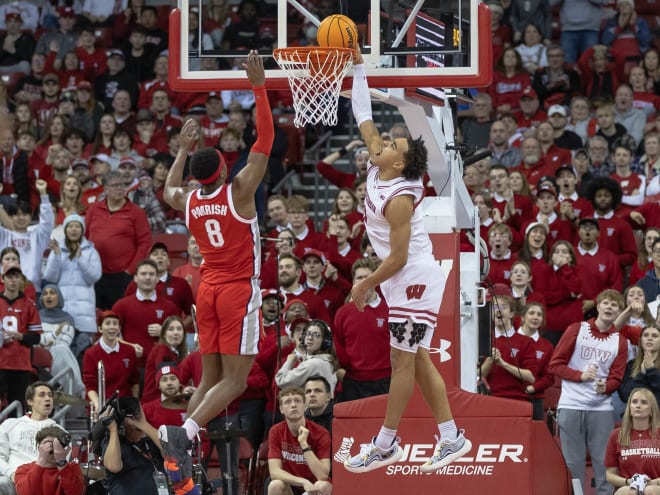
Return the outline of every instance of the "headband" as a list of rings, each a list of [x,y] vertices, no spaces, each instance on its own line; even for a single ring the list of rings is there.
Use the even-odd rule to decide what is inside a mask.
[[[197,179],[199,183],[203,185],[207,185],[212,183],[218,179],[222,170],[222,166],[224,162],[224,158],[219,150],[215,149],[219,159],[219,162],[216,171],[208,177],[203,179]]]

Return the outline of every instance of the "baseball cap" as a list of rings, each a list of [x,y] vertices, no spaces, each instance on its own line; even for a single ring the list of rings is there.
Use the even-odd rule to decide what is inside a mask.
[[[123,157],[119,159],[118,167],[122,167],[122,165],[129,165],[134,167],[138,166],[135,160],[131,157]]]
[[[323,263],[325,263],[325,257],[323,253],[319,250],[315,249],[309,249],[303,254],[302,259],[303,260],[308,257],[310,256],[314,256],[318,258]]]
[[[301,317],[296,317],[298,318],[294,318],[285,328],[285,331],[289,337],[291,336],[292,332],[292,331],[297,325],[301,324],[305,325],[311,321],[309,318]]]
[[[100,313],[97,318],[97,323],[99,327],[102,324],[105,319],[109,318],[113,318],[117,319],[121,321],[120,317],[113,311],[111,310],[107,310]]]
[[[493,297],[502,296],[512,296],[512,291],[510,287],[503,283],[495,283],[486,293],[486,301],[492,301]]]
[[[79,90],[85,89],[87,90],[91,90],[92,88],[92,86],[90,82],[85,80],[81,80],[83,81],[79,81],[76,88]]]
[[[110,162],[110,158],[107,154],[103,153],[99,153],[101,154],[96,154],[91,157],[89,161],[99,161],[103,162],[108,163]]]
[[[523,91],[521,96],[521,100],[523,98],[529,98],[533,99],[538,98],[538,96],[536,92],[531,86],[527,86]]]
[[[591,217],[585,217],[580,219],[578,223],[578,227],[581,227],[582,225],[589,224],[594,225],[600,231],[598,222],[595,218]]]
[[[578,155],[582,155],[586,158],[588,158],[589,157],[588,152],[585,148],[578,148],[580,149],[576,150],[574,156],[577,157]]]
[[[59,83],[59,77],[54,73],[49,73],[43,76],[42,82],[45,83],[52,80],[53,81],[55,81]]]
[[[172,374],[179,378],[178,370],[176,366],[170,363],[164,363],[156,372],[156,377],[155,375],[156,383],[158,384],[162,376]]]
[[[543,192],[547,192],[551,194],[556,198],[557,198],[557,192],[553,186],[547,183],[537,189],[537,198],[539,194]]]
[[[534,228],[539,227],[543,228],[547,236],[548,232],[549,234],[549,229],[547,225],[545,223],[539,222],[532,222],[526,227],[525,232],[525,236],[527,236]]]
[[[21,22],[23,22],[23,20],[22,15],[18,12],[7,12],[5,15],[5,21],[12,20],[17,20]]]
[[[563,165],[559,167],[558,167],[555,173],[555,177],[559,177],[562,171],[570,171],[577,178],[577,174],[574,168],[570,165]]]
[[[60,97],[60,101],[67,101],[76,103],[77,99],[74,93],[70,91],[65,91],[61,93]]]
[[[566,109],[561,105],[551,105],[547,113],[548,116],[551,116],[555,114],[560,114],[565,117],[567,114]]]
[[[125,55],[122,50],[117,49],[113,49],[109,51],[107,55],[108,57],[109,58],[113,56],[118,56],[122,58],[122,60],[125,60]]]
[[[57,12],[60,18],[75,18],[76,14],[73,8],[69,6],[61,6],[57,8]]]
[[[150,110],[146,109],[142,109],[137,112],[136,117],[136,121],[137,123],[145,121],[153,121],[153,114]]]
[[[261,291],[261,295],[262,301],[267,298],[272,297],[281,298],[282,297],[278,290],[274,289],[262,289]]]
[[[220,92],[217,92],[213,91],[208,94],[207,101],[212,98],[214,98],[221,99],[221,95]]]
[[[72,164],[72,168],[75,168],[81,166],[86,167],[84,168],[89,168],[89,164],[87,160],[85,159],[76,159]]]
[[[286,303],[283,310],[285,313],[290,309],[293,304],[298,303],[303,304],[306,310],[307,308],[308,310],[307,303],[301,299],[297,298],[293,298],[286,302]]]
[[[169,254],[169,251],[165,243],[158,241],[153,244],[150,249],[148,254],[150,255],[154,251],[157,249],[162,249],[167,253]]]
[[[198,116],[207,114],[206,113],[206,109],[204,106],[200,105],[193,105],[187,112],[188,115],[194,115]]]
[[[13,267],[9,267],[6,271],[5,270],[2,276],[4,277],[9,275],[17,273],[22,275],[23,274],[22,269],[17,266],[11,266]]]

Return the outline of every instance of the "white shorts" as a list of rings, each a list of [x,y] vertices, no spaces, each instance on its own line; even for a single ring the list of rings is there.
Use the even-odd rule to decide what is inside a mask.
[[[439,262],[429,254],[417,257],[413,260],[409,259],[408,263],[392,277],[381,284],[381,290],[389,308],[388,322],[390,326],[391,337],[390,342],[392,347],[411,352],[416,352],[418,346],[428,349],[436,326],[438,313],[441,305],[446,283],[446,274],[441,268]],[[426,330],[421,336],[419,324],[426,325]],[[405,326],[405,333],[401,323],[412,322]]]

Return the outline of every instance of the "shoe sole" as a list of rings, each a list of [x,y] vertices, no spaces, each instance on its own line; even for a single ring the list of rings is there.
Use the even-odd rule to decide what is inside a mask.
[[[441,468],[452,463],[453,462],[462,457],[470,451],[472,447],[471,441],[465,438],[465,443],[461,449],[449,455],[442,459],[438,462],[434,464],[428,465],[424,464],[420,466],[420,471],[423,473],[432,473]]]
[[[399,446],[397,446],[397,451],[385,460],[374,460],[367,466],[360,467],[356,468],[344,464],[345,469],[353,473],[363,473],[375,470],[380,468],[385,467],[398,461],[402,458],[404,453],[402,448]]]

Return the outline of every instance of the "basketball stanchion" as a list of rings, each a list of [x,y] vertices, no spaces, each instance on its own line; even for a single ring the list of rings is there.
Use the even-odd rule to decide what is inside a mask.
[[[293,106],[295,110],[294,126],[303,127],[308,124],[315,125],[319,123],[330,126],[337,125],[337,116],[338,100],[343,80],[352,67],[354,50],[349,48],[321,47],[292,47],[273,50],[273,55],[280,68],[286,73],[293,97]]]

